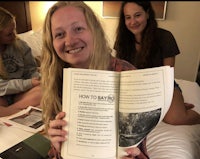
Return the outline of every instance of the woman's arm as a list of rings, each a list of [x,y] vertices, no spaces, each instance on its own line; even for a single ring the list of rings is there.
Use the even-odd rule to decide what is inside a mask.
[[[2,96],[12,94],[16,94],[21,93],[28,90],[33,87],[32,80],[33,79],[25,79],[27,80],[20,79],[16,79],[6,80],[0,79],[0,96]]]
[[[175,66],[175,57],[167,57],[169,58],[164,58],[163,61],[163,65],[166,66],[167,65],[173,67]]]

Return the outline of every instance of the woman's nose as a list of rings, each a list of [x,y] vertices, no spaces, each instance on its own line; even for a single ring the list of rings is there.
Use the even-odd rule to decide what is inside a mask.
[[[130,22],[132,25],[135,24],[136,20],[133,16],[130,20]]]
[[[72,41],[73,41],[73,37],[69,34],[67,34],[65,38],[65,44],[67,45],[71,45]]]

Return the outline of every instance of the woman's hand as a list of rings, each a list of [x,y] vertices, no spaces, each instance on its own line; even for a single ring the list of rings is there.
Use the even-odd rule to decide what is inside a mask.
[[[129,148],[124,151],[128,154],[128,155],[121,158],[122,159],[148,159],[148,157],[142,153],[138,147],[131,147],[133,148]]]
[[[35,77],[31,79],[32,84],[34,87],[40,85],[40,79]]]
[[[61,112],[56,115],[55,120],[50,121],[49,126],[48,132],[49,138],[52,144],[55,148],[58,153],[60,153],[61,149],[61,145],[66,139],[66,137],[65,137],[67,133],[66,131],[62,129],[62,127],[67,125],[67,122],[64,120],[63,119],[65,116],[65,112]]]

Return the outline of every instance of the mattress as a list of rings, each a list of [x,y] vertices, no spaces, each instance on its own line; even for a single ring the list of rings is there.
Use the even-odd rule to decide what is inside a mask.
[[[168,124],[161,122],[161,123],[157,125],[157,126],[147,137],[147,148],[150,158],[151,159],[200,159],[200,124],[194,125],[182,125],[176,126]],[[176,79],[177,84],[178,83],[182,90],[185,101],[185,102],[192,103],[195,105],[194,110],[200,113],[200,89],[199,85],[195,82],[188,81],[179,79]]]

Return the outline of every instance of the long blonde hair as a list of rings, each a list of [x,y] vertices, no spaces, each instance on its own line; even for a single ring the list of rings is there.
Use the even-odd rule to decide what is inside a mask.
[[[16,19],[14,15],[12,14],[7,10],[1,7],[0,8],[0,32],[2,31],[12,22],[16,23]],[[2,79],[6,79],[8,78],[8,74],[5,68],[2,57],[2,52],[0,52],[0,76]],[[22,48],[20,44],[18,43],[17,39],[18,39],[16,31],[16,30],[15,28],[14,33],[16,38],[15,39],[12,43],[11,45],[13,45],[13,46],[17,51],[21,52]]]
[[[69,67],[69,65],[63,61],[57,56],[56,52],[53,47],[53,40],[51,32],[51,18],[55,11],[62,7],[69,6],[73,6],[81,9],[85,16],[88,25],[93,35],[94,45],[94,51],[91,60],[90,64],[89,69],[93,69],[104,70],[108,69],[112,49],[109,46],[102,27],[97,17],[94,13],[91,8],[87,6],[84,2],[80,1],[73,2],[71,1],[61,1],[53,5],[48,11],[45,20],[43,28],[43,41],[42,56],[41,67],[42,81],[41,79],[42,84],[43,96],[41,102],[43,109],[43,118],[46,125],[46,129],[47,131],[49,121],[55,118],[55,115],[62,110],[62,80],[63,76],[62,75],[64,67]]]

